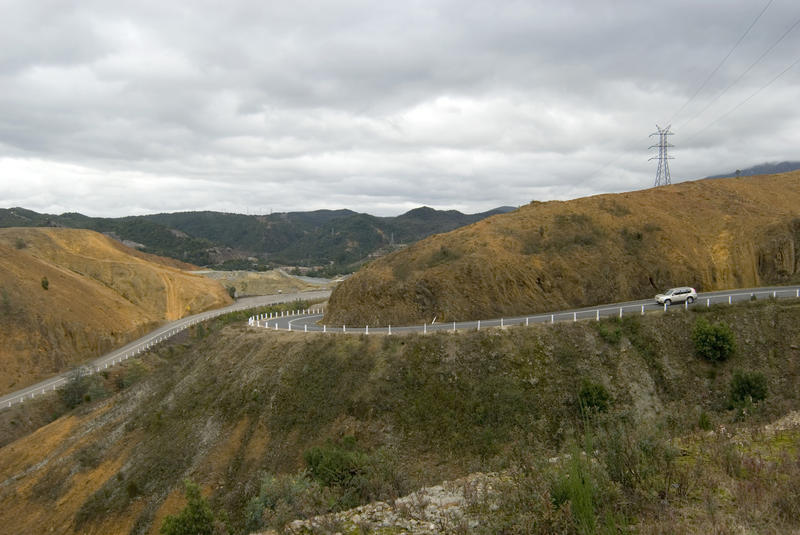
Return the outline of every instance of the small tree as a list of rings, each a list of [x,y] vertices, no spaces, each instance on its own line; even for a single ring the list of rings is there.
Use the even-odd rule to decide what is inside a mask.
[[[48,277],[42,277],[41,281],[41,285],[44,290],[48,290],[49,286],[49,282],[47,278]]]
[[[762,373],[756,372],[749,373],[736,371],[733,376],[730,387],[731,400],[735,403],[741,403],[747,401],[759,401],[764,400],[767,396],[767,382],[766,378]]]
[[[712,362],[719,362],[727,360],[735,351],[735,340],[733,332],[727,324],[723,323],[710,324],[705,318],[701,318],[696,321],[692,334],[692,337],[697,355]]]
[[[73,409],[82,403],[88,391],[90,384],[88,373],[84,368],[76,368],[71,372],[65,385],[59,389],[59,396],[64,404],[69,409]]]
[[[201,494],[198,485],[187,479],[184,483],[188,505],[177,515],[167,515],[160,529],[160,535],[214,535],[214,517],[209,503]]]

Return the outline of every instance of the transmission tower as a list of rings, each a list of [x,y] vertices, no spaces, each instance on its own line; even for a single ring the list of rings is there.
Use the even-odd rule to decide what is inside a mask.
[[[669,131],[671,124],[663,129],[657,125],[657,132],[650,134],[650,137],[657,135],[659,136],[659,143],[648,148],[652,149],[658,147],[658,156],[651,157],[648,161],[658,159],[658,164],[655,181],[655,187],[672,184],[667,160],[675,158],[668,156],[668,148],[675,146],[667,142],[667,136],[675,134]]]

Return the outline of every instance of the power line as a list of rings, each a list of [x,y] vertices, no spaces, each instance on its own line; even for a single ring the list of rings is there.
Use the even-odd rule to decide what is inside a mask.
[[[687,139],[687,142],[694,139],[719,121],[731,114],[768,87],[797,65],[800,64],[800,57],[797,59],[777,75],[746,98],[737,104],[729,110],[708,124],[702,129],[697,132]]]
[[[781,36],[758,57],[755,61],[730,84],[714,97],[700,112],[696,114],[688,121],[682,125],[684,128],[708,110],[719,98],[740,81],[745,76],[790,33],[800,24],[800,18],[798,18]]]
[[[669,122],[672,123],[677,116],[691,103],[723,65],[731,55],[738,47],[764,13],[770,6],[774,0],[769,0],[729,51],[725,56],[707,77],[690,98],[674,113]]]

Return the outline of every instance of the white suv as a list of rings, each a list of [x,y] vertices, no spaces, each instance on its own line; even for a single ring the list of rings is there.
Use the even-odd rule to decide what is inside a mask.
[[[665,304],[670,305],[674,303],[682,302],[686,301],[690,304],[696,300],[697,294],[694,288],[688,287],[681,287],[677,288],[673,288],[666,291],[662,294],[657,294],[655,297],[655,301],[659,304]]]

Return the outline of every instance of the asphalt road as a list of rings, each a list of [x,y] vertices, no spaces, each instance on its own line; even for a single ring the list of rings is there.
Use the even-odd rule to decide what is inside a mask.
[[[656,304],[652,298],[583,308],[564,310],[551,313],[473,321],[434,323],[412,326],[362,326],[324,325],[320,323],[323,315],[321,310],[313,310],[276,318],[252,317],[249,322],[251,326],[273,330],[359,334],[388,334],[412,332],[420,333],[464,330],[595,319],[645,313],[651,311],[667,311],[664,306]],[[227,307],[194,315],[166,324],[145,336],[84,365],[89,372],[98,372],[147,351],[154,345],[197,323],[231,312],[255,308],[265,305],[303,300],[326,299],[330,294],[329,289],[308,292],[244,298]],[[709,306],[713,304],[735,303],[752,299],[781,298],[800,298],[800,286],[776,286],[701,293],[693,305],[675,304],[670,309]],[[66,372],[7,395],[0,397],[0,410],[55,390],[67,381],[70,372]]]
[[[306,332],[323,332],[355,334],[387,334],[411,332],[431,332],[479,329],[487,327],[498,327],[526,325],[537,323],[549,323],[624,316],[634,314],[643,314],[649,311],[661,311],[707,306],[714,304],[734,303],[749,300],[753,297],[757,299],[773,298],[800,298],[800,286],[776,286],[701,293],[693,304],[675,304],[667,308],[655,303],[654,299],[624,302],[584,308],[564,310],[550,313],[473,321],[453,322],[436,322],[422,325],[408,326],[369,326],[323,325],[319,323],[323,316],[321,312],[314,310],[300,314],[275,318],[251,318],[250,322],[252,326],[275,330],[286,330]]]
[[[201,313],[183,318],[166,324],[139,339],[83,365],[88,372],[97,372],[112,366],[146,351],[156,344],[161,342],[195,324],[231,312],[255,308],[266,305],[290,302],[298,300],[309,300],[326,299],[330,294],[330,290],[317,290],[306,292],[242,298],[230,306]],[[56,389],[67,382],[70,372],[65,372],[30,386],[0,397],[0,410],[22,402]]]

